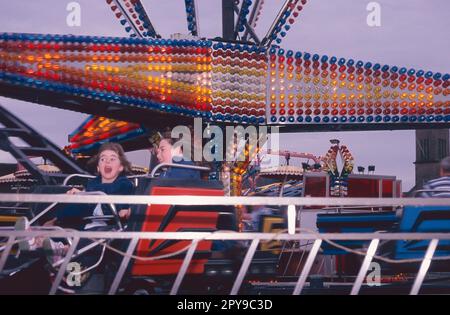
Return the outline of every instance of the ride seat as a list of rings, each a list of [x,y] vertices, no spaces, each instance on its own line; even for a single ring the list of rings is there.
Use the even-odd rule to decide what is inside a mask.
[[[316,223],[320,233],[373,233],[379,231],[392,231],[398,223],[399,219],[394,212],[374,212],[372,213],[344,213],[322,214],[318,214]],[[325,242],[322,242],[323,255],[341,255],[348,254],[348,252],[337,248]],[[354,249],[359,249],[369,244],[370,240],[352,240],[350,241],[335,241],[339,244]]]
[[[414,206],[410,206],[404,207],[402,217],[399,226],[399,232],[408,233],[414,232],[423,233],[450,233],[450,205],[448,206],[430,206],[426,207]],[[423,258],[430,242],[430,240],[409,240],[407,241],[401,240],[396,242],[394,256],[395,259],[404,259]],[[450,256],[450,240],[440,240],[433,257],[446,256]]]
[[[137,205],[132,211],[127,230],[131,231],[152,232],[211,232],[216,231],[221,213],[234,214],[234,207],[218,206],[159,205],[152,204],[150,205]],[[145,195],[159,196],[170,195],[213,196],[225,196],[221,182],[197,180],[189,181],[174,179],[152,179],[145,191]],[[131,268],[131,276],[177,275],[185,256],[185,252],[173,257],[156,260],[147,261],[133,260]],[[146,257],[155,257],[175,253],[189,245],[192,241],[164,240],[140,240],[137,245],[136,255]],[[196,251],[187,271],[187,274],[203,274],[204,266],[210,256],[212,241],[199,241]],[[225,217],[222,221],[228,221]]]

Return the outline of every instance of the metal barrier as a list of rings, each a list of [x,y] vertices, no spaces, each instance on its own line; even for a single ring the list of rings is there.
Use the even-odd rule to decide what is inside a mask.
[[[352,287],[351,294],[358,294],[373,258],[379,259],[395,263],[420,262],[420,268],[409,294],[418,294],[430,266],[431,260],[449,260],[450,257],[433,257],[440,240],[450,240],[450,233],[324,233],[320,234],[313,231],[297,230],[294,234],[274,233],[201,232],[100,232],[78,231],[46,231],[38,230],[24,231],[0,230],[0,237],[7,237],[8,240],[0,258],[0,272],[2,271],[13,245],[20,239],[32,237],[69,238],[74,239],[64,259],[55,264],[59,269],[49,294],[55,294],[62,280],[67,267],[74,255],[79,255],[97,245],[93,244],[77,251],[77,245],[82,238],[107,240],[112,239],[127,239],[132,240],[124,253],[111,247],[107,247],[122,254],[123,258],[108,293],[115,294],[119,287],[130,259],[160,259],[165,257],[155,257],[147,258],[132,256],[139,239],[191,240],[191,244],[181,251],[187,251],[179,272],[169,294],[177,294],[198,244],[202,240],[239,240],[251,242],[233,285],[230,294],[234,295],[238,294],[253,257],[260,241],[278,240],[291,241],[314,241],[302,271],[296,282],[293,294],[298,294],[302,293],[309,274],[323,241],[339,246],[333,241],[352,240],[371,240],[367,253],[358,253],[365,256],[357,277]],[[396,206],[416,205],[425,206],[450,206],[450,200],[442,198],[426,199],[404,198],[293,198],[241,197],[206,197],[199,198],[195,196],[88,196],[64,195],[0,194],[0,202],[9,202],[13,201],[28,202],[95,203],[161,204],[180,205],[293,205],[297,206],[326,205],[357,206],[355,205]],[[415,259],[394,261],[375,255],[380,242],[386,240],[431,240],[423,259]]]
[[[159,169],[167,167],[167,168],[170,167],[177,168],[194,170],[203,171],[210,171],[210,169],[209,167],[205,167],[192,165],[187,165],[175,163],[160,163],[162,164],[158,164],[152,171],[150,175],[151,178],[155,177],[155,175]]]
[[[64,180],[62,184],[64,186],[68,185],[68,182],[73,178],[81,178],[92,179],[96,177],[97,176],[92,175],[82,174],[72,174],[68,176],[64,179]]]

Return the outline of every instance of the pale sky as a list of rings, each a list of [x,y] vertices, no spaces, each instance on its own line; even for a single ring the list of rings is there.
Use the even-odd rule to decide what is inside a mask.
[[[366,22],[368,12],[366,7],[370,0],[310,0],[281,45],[283,48],[355,59],[405,67],[449,73],[450,67],[449,53],[450,47],[448,32],[450,25],[448,14],[450,10],[450,0],[385,0],[377,1],[381,6],[381,27],[369,27]],[[409,190],[414,184],[415,137],[412,131],[383,131],[320,133],[303,133],[282,135],[280,148],[323,155],[329,147],[329,139],[338,138],[350,148],[358,166],[376,165],[376,174],[394,175],[403,180],[403,191]],[[37,1],[23,0],[0,0],[0,32],[14,32],[124,36],[126,33],[104,0],[78,0],[82,10],[80,27],[70,27],[66,25],[66,5],[72,1],[60,0],[41,0]],[[0,103],[58,145],[63,146],[67,144],[67,136],[85,119],[86,115],[0,97]],[[165,38],[174,33],[187,33],[184,4],[183,0],[142,0],[157,31]],[[197,0],[199,9],[200,36],[210,38],[221,35],[221,0]],[[284,1],[280,0],[266,0],[256,32],[261,37],[265,34]],[[129,153],[130,158],[135,164],[148,165],[148,156],[146,152]],[[0,154],[0,160],[5,163],[8,159],[5,154]]]

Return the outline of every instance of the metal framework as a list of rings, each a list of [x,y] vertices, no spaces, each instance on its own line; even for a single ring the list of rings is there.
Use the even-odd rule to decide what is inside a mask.
[[[285,0],[285,1],[279,12],[276,17],[263,40],[262,41],[262,45],[266,46],[267,47],[271,45],[272,39],[271,41],[272,36],[276,31],[277,26],[279,22],[283,17],[284,14],[288,8],[291,2],[291,0]]]
[[[247,20],[244,21],[243,26],[244,26],[246,31],[248,31],[251,37],[254,41],[256,45],[260,45],[262,43],[261,42],[256,34],[254,30],[251,26]],[[241,11],[235,3],[233,3],[233,7],[234,11],[238,16],[238,18],[241,14],[240,10]],[[234,30],[234,38],[235,40],[238,35],[238,22]]]
[[[261,12],[263,6],[264,0],[255,0],[250,15],[248,22],[248,24],[253,30],[256,27],[258,18]],[[247,40],[250,33],[249,34],[249,29],[246,29],[242,38],[245,42]]]
[[[162,129],[168,126],[180,124],[192,124],[192,118],[178,115],[175,121],[172,115],[148,111],[144,108],[119,106],[113,102],[99,100],[87,99],[80,96],[63,94],[52,91],[44,91],[34,88],[26,87],[0,82],[0,95],[6,97],[57,108],[61,109],[74,111],[87,114],[107,117],[119,120],[144,124],[150,126],[155,129]]]
[[[73,160],[62,152],[58,147],[40,134],[24,122],[0,105],[0,121],[4,127],[0,128],[0,148],[12,154],[15,159],[30,172],[30,174],[42,184],[55,184],[60,183],[70,174],[76,173],[89,174]],[[62,171],[59,173],[47,173],[40,170],[35,163],[31,161],[31,157],[41,157],[51,162]],[[23,140],[25,147],[13,142],[12,138]]]
[[[126,24],[131,25],[129,26],[137,36],[141,38],[148,37],[152,37],[154,38],[159,36],[150,20],[146,11],[140,0],[135,0],[131,2],[124,1],[118,0],[112,0],[116,7],[120,12],[119,15],[126,19],[121,21],[122,26]],[[142,20],[142,27],[148,31],[146,33],[142,32],[137,24],[138,22],[140,25]],[[131,4],[134,4],[134,12],[130,6]],[[122,21],[127,21],[124,24]]]
[[[190,31],[193,36],[199,36],[200,29],[199,26],[198,14],[197,13],[198,9],[196,0],[185,0],[186,13],[188,26],[188,30]]]
[[[418,294],[428,270],[439,240],[450,240],[450,233],[368,233],[312,234],[304,233],[291,235],[287,234],[263,233],[235,233],[170,232],[89,232],[67,231],[37,231],[23,232],[0,229],[0,236],[9,238],[0,259],[0,272],[2,271],[8,256],[17,238],[42,236],[54,238],[69,238],[73,239],[72,243],[65,258],[54,265],[56,267],[60,266],[59,271],[49,294],[55,294],[62,280],[65,271],[73,255],[79,255],[93,248],[93,244],[77,251],[75,250],[80,240],[84,238],[93,239],[128,239],[132,240],[129,245],[108,294],[115,294],[123,277],[131,256],[139,239],[181,240],[192,240],[170,293],[172,295],[177,294],[197,245],[200,240],[251,240],[251,244],[244,259],[234,283],[230,294],[234,296],[238,293],[258,245],[261,241],[274,240],[297,241],[314,241],[312,248],[309,253],[304,267],[297,281],[292,294],[297,295],[302,293],[312,266],[323,241],[330,240],[336,241],[345,240],[372,240],[357,277],[352,287],[351,294],[354,295],[359,293],[370,264],[381,240],[431,240],[410,293],[414,295]]]

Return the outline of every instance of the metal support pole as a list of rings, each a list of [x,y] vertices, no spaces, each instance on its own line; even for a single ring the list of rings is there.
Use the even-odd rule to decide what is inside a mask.
[[[259,239],[254,239],[251,244],[250,247],[247,252],[244,260],[237,277],[233,285],[230,295],[237,295],[251,262],[255,252],[259,243]]]
[[[431,262],[439,241],[438,239],[432,239],[429,245],[423,260],[411,291],[409,295],[417,295],[419,292],[424,279],[431,263]]]
[[[79,237],[75,237],[64,259],[64,260],[59,269],[50,291],[49,294],[52,295],[56,294],[58,288],[60,284],[69,263],[77,247],[78,243],[80,239]]]
[[[248,21],[247,20],[244,24],[246,31],[247,29],[250,35],[258,46],[261,42],[257,36],[254,30],[250,25]],[[239,13],[239,9],[235,4],[234,6],[234,10],[237,15]],[[239,32],[235,32],[233,36],[234,40],[237,37],[238,33]]]
[[[277,16],[274,20],[269,30],[266,35],[262,40],[262,45],[267,47],[271,45],[272,39],[271,38],[275,31],[277,25],[279,21],[282,17],[284,13],[287,9],[291,1],[292,0],[285,0],[285,1]]]
[[[309,274],[316,257],[321,245],[322,241],[321,239],[316,239],[310,252],[304,267],[293,292],[293,295],[299,295],[301,292],[304,286],[307,279],[308,274]]]
[[[222,27],[223,29],[222,36],[224,40],[234,40],[234,0],[222,0]]]
[[[250,14],[250,17],[248,22],[249,26],[253,28],[254,29],[256,25],[256,20],[261,9],[262,5],[263,2],[260,0],[256,0],[253,6],[252,11]],[[244,41],[247,40],[249,34],[249,30],[247,28],[244,33],[243,38]]]
[[[197,246],[199,241],[198,239],[194,240],[193,239],[191,246],[190,246],[180,269],[180,270],[177,275],[176,279],[172,288],[170,292],[170,295],[176,295],[178,291],[185,274],[186,274],[189,265],[195,252]]]
[[[189,29],[189,14],[193,19],[195,24],[195,28],[191,31],[191,34],[194,36],[199,36],[199,27],[198,14],[197,1],[193,0],[192,1],[192,7],[189,7],[187,1],[185,1],[186,9],[186,13],[188,21],[187,20],[188,26],[188,31]],[[192,8],[192,12],[187,11]]]
[[[114,295],[116,292],[119,286],[124,274],[135,248],[137,244],[139,239],[137,238],[133,238],[130,243],[127,250],[126,254],[127,255],[123,257],[121,264],[112,284],[110,289],[108,293],[110,295]]]
[[[5,265],[11,249],[14,243],[15,238],[14,236],[10,236],[5,247],[0,259],[0,272],[2,271]]]
[[[351,295],[357,295],[363,282],[371,262],[375,254],[379,243],[379,239],[373,239],[370,244],[363,262],[353,287],[351,291]]]

